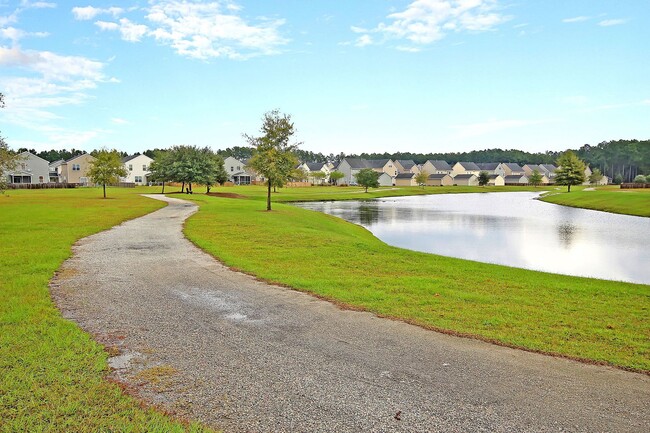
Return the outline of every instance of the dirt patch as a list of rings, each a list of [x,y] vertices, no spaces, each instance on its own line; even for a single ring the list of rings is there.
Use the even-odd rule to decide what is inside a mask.
[[[211,196],[224,198],[228,198],[243,199],[247,197],[245,196],[234,193],[213,192],[211,192],[206,194],[206,195]]]

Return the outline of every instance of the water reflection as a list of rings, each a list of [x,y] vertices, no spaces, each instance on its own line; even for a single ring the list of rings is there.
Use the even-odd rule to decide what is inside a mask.
[[[364,226],[379,238],[389,244],[414,250],[474,260],[559,273],[650,284],[650,250],[647,246],[650,240],[650,219],[552,205],[534,199],[539,193],[514,193],[462,194],[408,197],[359,202],[304,203],[300,206],[334,215]]]

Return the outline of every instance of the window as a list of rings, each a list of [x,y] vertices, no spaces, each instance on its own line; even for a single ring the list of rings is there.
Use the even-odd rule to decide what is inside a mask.
[[[43,176],[39,176],[39,183],[43,183],[44,181],[44,180]]]
[[[72,170],[75,171],[80,171],[80,164],[73,164],[72,166]]]
[[[234,171],[234,167],[232,166],[230,168],[232,173]]]
[[[135,176],[135,183],[142,183],[143,180],[141,179],[143,179],[142,176]]]
[[[147,171],[147,165],[143,165],[142,167],[143,171]]]
[[[241,170],[240,166],[237,166],[237,170]]]
[[[129,164],[128,169],[130,171],[134,170],[133,169],[133,168],[132,164]]]

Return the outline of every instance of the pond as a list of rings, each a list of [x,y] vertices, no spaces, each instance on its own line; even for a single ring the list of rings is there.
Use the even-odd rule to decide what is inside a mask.
[[[650,219],[568,207],[546,203],[536,199],[540,193],[530,192],[499,192],[470,194],[447,194],[389,198],[366,201],[316,202],[298,203],[300,207],[323,212],[363,226],[387,244],[418,251],[472,260],[556,273],[646,284],[650,284]]]

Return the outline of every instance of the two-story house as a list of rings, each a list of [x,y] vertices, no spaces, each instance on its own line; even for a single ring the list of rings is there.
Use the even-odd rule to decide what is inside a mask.
[[[148,181],[147,176],[150,174],[149,167],[153,160],[153,159],[143,154],[128,156],[122,159],[122,160],[128,175],[121,179],[123,182],[134,183],[137,185],[147,185]]]

